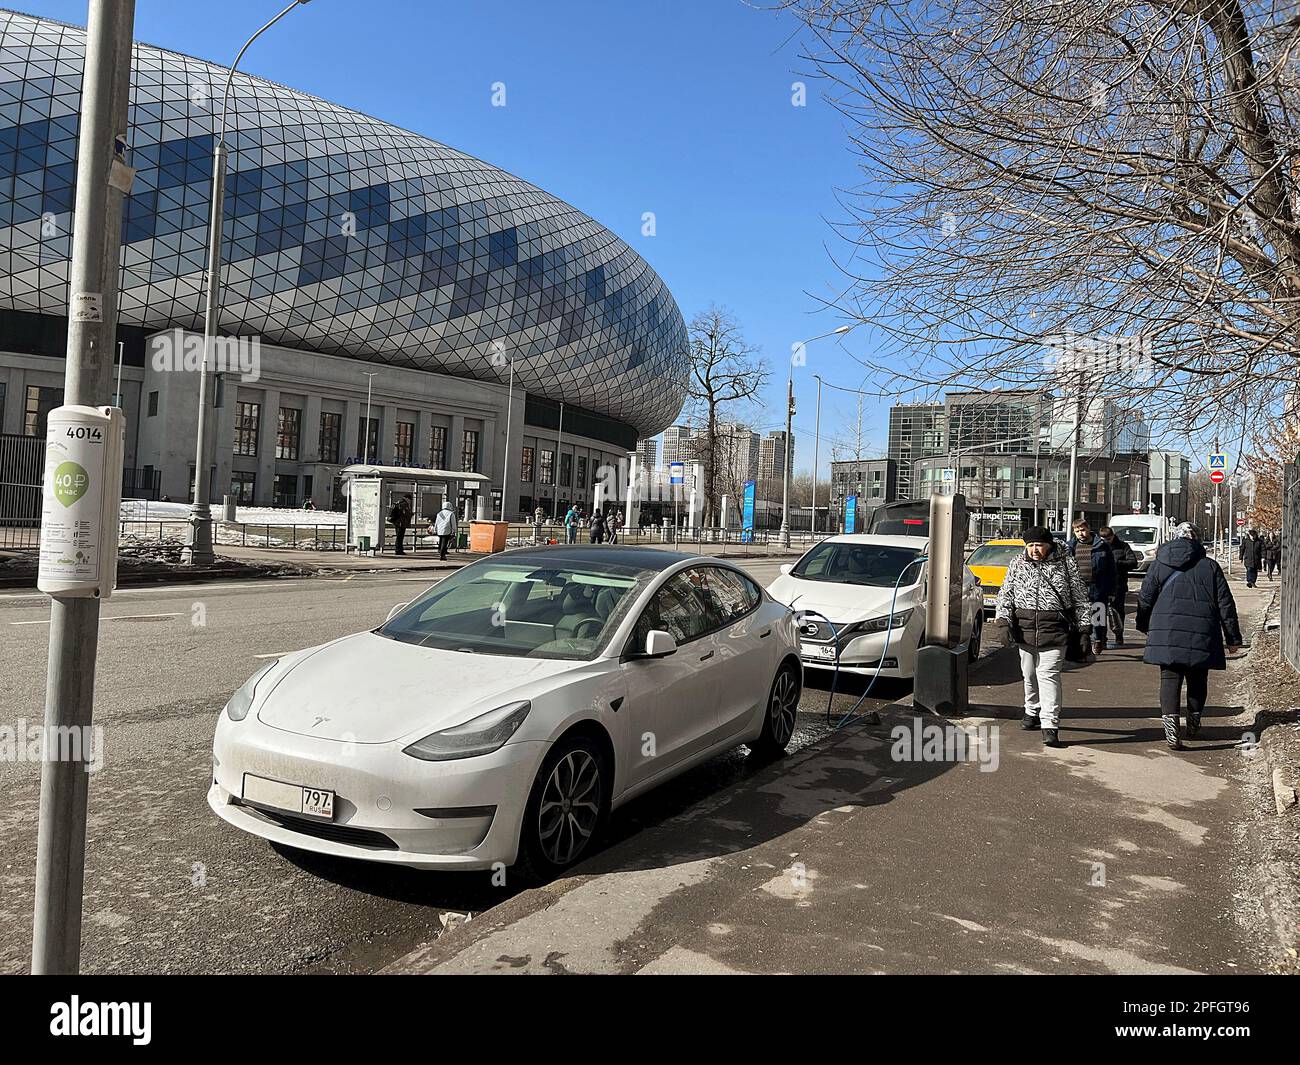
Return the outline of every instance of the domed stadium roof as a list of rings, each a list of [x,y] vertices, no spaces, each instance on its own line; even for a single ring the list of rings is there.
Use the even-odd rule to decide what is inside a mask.
[[[581,212],[527,182],[435,141],[279,85],[241,74],[234,79],[225,141],[231,150],[224,202],[222,332],[334,355],[503,382],[513,361],[515,382],[530,392],[616,418],[649,437],[671,423],[682,407],[687,377],[687,337],[682,315],[662,280],[629,245]],[[135,46],[128,160],[138,171],[123,217],[121,324],[151,328],[201,328],[212,149],[227,69],[147,45]],[[0,11],[0,308],[66,315],[84,29]]]

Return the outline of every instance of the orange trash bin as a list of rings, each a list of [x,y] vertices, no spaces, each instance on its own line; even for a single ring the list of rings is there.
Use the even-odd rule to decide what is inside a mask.
[[[470,522],[469,550],[473,552],[486,553],[495,553],[505,550],[509,523],[502,521],[483,521],[475,520]]]

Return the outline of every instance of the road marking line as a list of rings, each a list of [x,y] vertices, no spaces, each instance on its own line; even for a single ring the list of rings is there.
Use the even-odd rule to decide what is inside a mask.
[[[180,612],[167,613],[146,614],[134,615],[120,615],[101,618],[101,621],[128,620],[137,619],[166,618],[182,616]],[[26,621],[10,622],[10,626],[41,625],[50,625],[50,619],[35,621]]]

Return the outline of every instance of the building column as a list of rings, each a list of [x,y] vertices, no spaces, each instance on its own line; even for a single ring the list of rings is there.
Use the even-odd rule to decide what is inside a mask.
[[[392,404],[385,404],[378,410],[379,429],[378,454],[372,461],[384,465],[393,465],[396,434],[397,407]],[[372,406],[372,416],[375,414]]]
[[[446,450],[446,463],[449,470],[456,472],[461,472],[463,464],[463,438],[465,417],[460,414],[451,414]]]
[[[306,395],[301,417],[299,449],[299,460],[303,463],[315,463],[320,461],[320,432],[321,398],[319,394],[310,392]]]
[[[481,424],[479,446],[478,472],[488,475],[492,480],[484,488],[490,493],[491,485],[500,483],[495,479],[500,475],[500,463],[495,457],[498,453],[496,442],[497,422],[495,418],[483,418]]]
[[[432,413],[426,410],[417,410],[413,463],[419,466],[429,466],[431,440],[432,420]]]
[[[364,415],[364,402],[348,399],[345,404],[342,432],[341,451],[341,459],[344,465],[350,463],[361,463],[364,445],[358,434],[359,421]]]
[[[261,423],[259,429],[258,460],[255,490],[255,500],[258,505],[274,506],[274,478],[276,462],[275,455],[278,425],[278,414],[280,403],[280,390],[267,389],[263,391]]]

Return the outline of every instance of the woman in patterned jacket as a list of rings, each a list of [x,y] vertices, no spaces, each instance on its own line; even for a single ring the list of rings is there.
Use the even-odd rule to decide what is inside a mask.
[[[998,595],[994,621],[1009,627],[1011,637],[1018,647],[1025,692],[1023,730],[1041,729],[1045,746],[1060,747],[1058,736],[1062,686],[1060,675],[1070,630],[1088,632],[1090,625],[1088,588],[1083,584],[1075,559],[1044,527],[1032,527],[1024,533],[1025,553],[1012,561]]]

